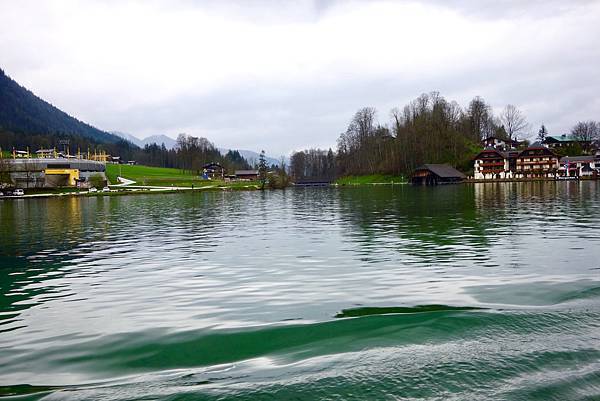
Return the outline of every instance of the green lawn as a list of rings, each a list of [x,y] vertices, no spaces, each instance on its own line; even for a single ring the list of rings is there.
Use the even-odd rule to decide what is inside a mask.
[[[389,184],[393,183],[398,184],[405,183],[406,179],[402,176],[384,175],[376,174],[374,175],[350,176],[342,177],[336,180],[336,184],[341,185],[357,185],[380,184]]]
[[[139,185],[166,186],[182,186],[201,185],[207,182],[199,177],[187,172],[178,169],[170,168],[151,167],[140,165],[128,165],[106,164],[106,174],[111,184],[116,184],[118,175],[134,181]]]
[[[108,179],[111,184],[117,184],[117,176],[121,176],[128,179],[135,181],[137,185],[162,186],[168,187],[172,186],[177,187],[197,187],[210,185],[231,187],[233,189],[240,188],[247,188],[256,184],[245,182],[225,182],[218,180],[205,180],[200,177],[178,169],[170,168],[151,167],[140,165],[128,165],[106,164],[106,174]]]

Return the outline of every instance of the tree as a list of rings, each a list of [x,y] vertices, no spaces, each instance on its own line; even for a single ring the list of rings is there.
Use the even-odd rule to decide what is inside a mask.
[[[596,140],[600,139],[600,123],[595,121],[590,120],[590,121],[579,122],[572,128],[571,132],[574,137],[578,140],[584,142],[592,142]]]
[[[492,135],[495,130],[495,125],[490,105],[486,104],[483,98],[476,96],[470,103],[467,112],[468,119],[471,131],[471,140],[478,142]]]
[[[10,160],[0,157],[0,188],[12,186],[13,182],[11,178],[12,164]]]
[[[525,117],[519,109],[515,106],[509,103],[503,110],[500,115],[500,120],[504,127],[508,136],[508,139],[512,141],[516,136],[528,127],[528,124]]]
[[[91,187],[97,188],[101,188],[103,187],[105,183],[105,179],[102,175],[98,173],[95,173],[90,175],[88,179],[90,188]]]
[[[259,180],[261,184],[261,190],[264,190],[264,188],[267,182],[267,164],[266,159],[265,152],[266,151],[262,150],[261,151],[259,159],[258,171],[259,175]]]
[[[548,134],[548,132],[544,124],[542,124],[538,132],[537,138],[537,141],[542,142],[545,140]]]

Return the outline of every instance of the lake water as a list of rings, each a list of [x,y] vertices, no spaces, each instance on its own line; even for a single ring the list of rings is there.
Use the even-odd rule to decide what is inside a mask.
[[[75,400],[316,400],[381,399],[398,400],[600,400],[600,182],[541,182],[467,185],[426,188],[395,186],[352,188],[319,188],[266,192],[202,192],[178,194],[0,201],[0,396],[22,399]]]

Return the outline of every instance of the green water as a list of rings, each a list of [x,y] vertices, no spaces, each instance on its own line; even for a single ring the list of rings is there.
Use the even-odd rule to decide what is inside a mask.
[[[394,186],[359,188],[317,188],[268,192],[214,192],[122,197],[74,198],[0,201],[0,397],[23,400],[316,400],[600,400],[600,183],[590,182],[484,184],[425,188]]]

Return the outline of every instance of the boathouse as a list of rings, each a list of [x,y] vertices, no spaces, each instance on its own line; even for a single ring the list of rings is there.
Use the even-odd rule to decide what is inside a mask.
[[[445,164],[425,164],[417,168],[416,168],[411,178],[411,183],[417,185],[427,185],[450,184],[463,182],[466,178],[464,174],[453,167]]]

